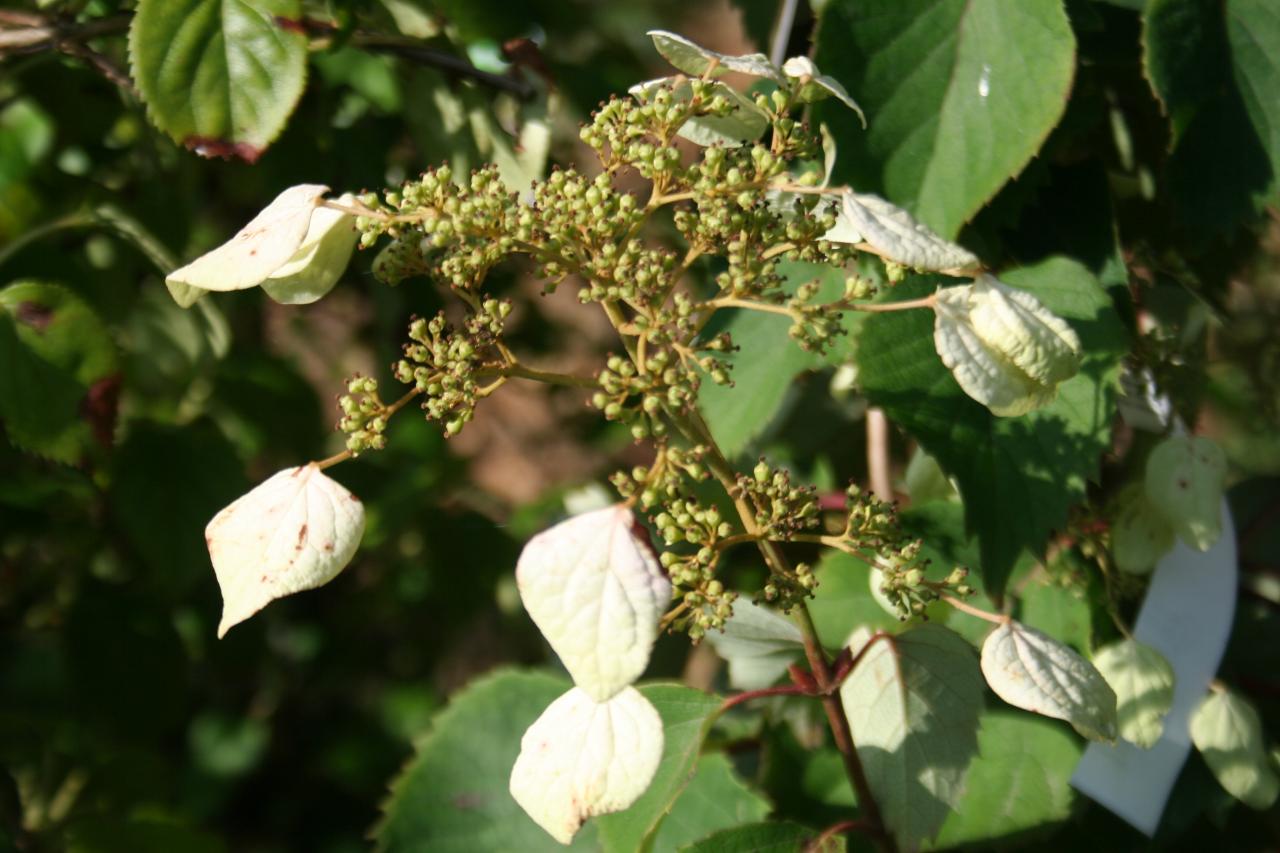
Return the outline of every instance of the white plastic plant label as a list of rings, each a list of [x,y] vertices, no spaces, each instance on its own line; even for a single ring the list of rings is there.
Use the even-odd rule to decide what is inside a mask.
[[[1189,718],[1216,672],[1230,633],[1235,607],[1237,579],[1237,556],[1234,530],[1225,500],[1222,507],[1224,533],[1207,552],[1199,552],[1181,543],[1159,561],[1133,631],[1134,639],[1159,651],[1172,666],[1175,676],[1173,701],[1164,722],[1162,735],[1148,750],[1123,742],[1114,745],[1090,744],[1072,776],[1072,785],[1104,806],[1150,837],[1155,834],[1168,798],[1191,748]]]

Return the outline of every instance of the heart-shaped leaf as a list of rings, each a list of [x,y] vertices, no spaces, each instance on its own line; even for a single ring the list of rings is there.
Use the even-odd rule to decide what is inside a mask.
[[[517,586],[527,611],[580,688],[594,699],[605,700],[630,684],[644,672],[658,631],[658,622],[670,600],[671,586],[629,508],[613,506],[574,517],[534,536],[523,549],[516,570]]]
[[[1007,703],[1031,712],[1067,721],[1082,735],[1092,740],[1115,741],[1117,725],[1117,702],[1115,693],[1095,667],[1069,647],[1034,629],[1013,620],[1001,625],[989,634],[982,647],[981,662],[982,671],[993,691]]]
[[[359,545],[364,529],[364,510],[360,500],[312,464],[281,471],[219,512],[206,526],[206,541],[225,605],[218,631],[219,637],[278,598],[327,584],[349,563]]]
[[[663,722],[654,706],[635,689],[629,686],[601,703],[576,686],[554,701],[529,728],[521,741],[521,751],[511,772],[510,791],[515,800],[545,830],[563,844],[569,844],[584,821],[592,816],[620,811],[628,807],[649,787],[663,754]]]
[[[288,22],[301,18],[300,0],[139,0],[130,28],[129,45],[133,75],[153,123],[176,141],[204,156],[234,156],[252,163],[279,134],[306,86],[307,38]]]

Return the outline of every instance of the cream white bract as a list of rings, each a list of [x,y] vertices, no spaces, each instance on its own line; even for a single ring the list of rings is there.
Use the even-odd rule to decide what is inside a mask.
[[[1203,699],[1191,714],[1190,737],[1219,782],[1230,794],[1255,809],[1268,809],[1280,793],[1280,777],[1270,761],[1265,746],[1265,738],[1258,713],[1248,701],[1230,690],[1216,690]]]
[[[1155,649],[1130,638],[1106,646],[1094,656],[1093,663],[1116,693],[1119,734],[1123,739],[1143,748],[1151,748],[1163,734],[1165,716],[1172,705],[1175,677],[1171,664]]]
[[[604,701],[639,678],[647,665],[661,616],[670,601],[671,585],[648,544],[637,532],[637,522],[628,507],[613,506],[571,518],[533,537],[524,548],[515,571],[523,605],[582,690],[597,700]]]
[[[1221,536],[1221,505],[1227,470],[1226,455],[1212,440],[1202,437],[1173,436],[1165,440],[1153,450],[1147,461],[1145,480],[1147,498],[1160,512],[1186,544],[1201,551],[1207,550]]]
[[[357,238],[353,216],[321,205],[328,186],[304,183],[284,190],[230,240],[166,276],[166,282],[178,303],[189,306],[206,291],[235,291],[262,285],[272,298],[290,304],[300,304],[317,300],[335,284],[348,263]],[[345,194],[340,200],[349,203],[353,197]]]
[[[886,259],[921,271],[944,271],[968,269],[978,264],[978,258],[966,249],[942,238],[903,209],[878,196],[858,193],[849,190],[840,195],[841,203],[836,224],[823,238],[833,242],[853,244],[865,243]]]
[[[1116,695],[1103,677],[1090,663],[1069,647],[1038,631],[1015,621],[1009,621],[995,629],[984,641],[981,654],[981,669],[992,690],[1005,702],[1028,711],[1067,721],[1082,735],[1093,740],[1113,741],[1116,736]]]
[[[574,679],[575,687],[555,701],[527,731],[509,783],[512,795],[531,817],[560,842],[567,844],[587,817],[625,809],[647,789],[663,752],[663,722],[651,703],[630,685],[646,669],[661,617],[671,598],[671,586],[629,508],[618,504],[576,516],[535,536],[525,547],[516,566],[517,586],[526,609]]]
[[[630,805],[647,789],[659,765],[664,744],[662,720],[650,702],[630,686],[601,703],[576,686],[554,701],[523,735],[520,754],[511,773],[510,790],[517,803],[544,829],[562,844],[569,844],[584,821],[591,816],[618,811]]]
[[[338,575],[355,554],[364,530],[364,510],[360,500],[313,465],[284,469],[219,512],[206,526],[206,542],[225,605],[217,636],[221,636],[277,598],[324,585]]]

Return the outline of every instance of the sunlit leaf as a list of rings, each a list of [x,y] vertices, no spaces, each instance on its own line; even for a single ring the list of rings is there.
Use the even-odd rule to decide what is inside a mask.
[[[517,584],[526,610],[575,680],[575,684],[596,700],[603,701],[634,682],[645,670],[658,630],[658,622],[670,601],[671,585],[629,507],[611,506],[569,519],[533,537],[522,551],[516,570]]]
[[[1093,740],[1113,741],[1116,736],[1117,723],[1116,694],[1094,666],[1069,647],[1038,631],[1010,620],[994,629],[983,644],[981,660],[982,672],[994,692],[1011,705],[1039,714],[1067,721],[1084,736]]]
[[[279,134],[306,86],[307,39],[287,21],[301,18],[299,0],[141,0],[130,26],[129,45],[133,76],[153,122],[174,140],[206,156],[234,156],[252,163]]]

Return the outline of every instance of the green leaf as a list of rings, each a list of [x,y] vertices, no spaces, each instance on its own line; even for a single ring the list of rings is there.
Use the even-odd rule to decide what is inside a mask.
[[[391,794],[383,806],[384,817],[374,832],[377,850],[395,852],[418,851],[471,853],[482,850],[556,851],[565,849],[527,816],[508,793],[508,781],[524,733],[545,708],[571,686],[567,679],[540,672],[504,670],[477,680],[460,693],[435,718],[429,735],[419,743],[415,756],[391,786]],[[577,835],[570,849],[593,850],[595,833],[590,823]]]
[[[789,664],[803,654],[803,641],[800,631],[792,621],[764,606],[752,603],[748,597],[742,596],[734,602],[732,615],[725,623],[723,630],[710,632],[706,637],[721,657],[729,663],[729,686],[743,690],[753,690],[769,686],[785,673]]]
[[[699,406],[720,448],[730,458],[739,456],[777,417],[796,375],[824,363],[819,355],[802,350],[788,335],[792,320],[785,316],[749,310],[725,312],[730,318],[726,323],[708,328],[707,336],[728,332],[741,347],[737,352],[726,354],[725,360],[732,365],[733,386],[720,386],[704,376],[698,393]],[[818,299],[835,300],[843,293],[844,274],[840,270],[825,266],[797,262],[780,264],[778,269],[787,281],[786,289],[791,290],[815,278],[821,281]]]
[[[37,282],[18,282],[0,290],[0,374],[0,420],[14,445],[65,463],[78,463],[96,442],[106,446],[112,442],[115,420],[115,396],[118,386],[116,349],[109,331],[91,307],[65,287]]]
[[[903,205],[942,236],[950,239],[1006,182],[1024,168],[1062,116],[1074,74],[1075,41],[1061,0],[1030,0],[1015,3],[996,0],[831,0],[823,12],[815,60],[824,71],[841,81],[866,112],[870,127],[864,131],[842,105],[827,102],[815,106],[816,120],[828,123],[841,148],[835,179]]]
[[[872,402],[885,408],[890,418],[911,433],[956,481],[965,500],[966,526],[979,538],[984,585],[988,596],[999,597],[1023,549],[1039,552],[1051,531],[1065,523],[1068,508],[1085,496],[1086,481],[1096,472],[1099,458],[1109,447],[1120,359],[1127,346],[1124,329],[1109,298],[1086,268],[1066,258],[1050,258],[1036,265],[1002,274],[1004,281],[1034,293],[1045,306],[1068,321],[1079,335],[1084,352],[1080,373],[1061,385],[1053,402],[1023,417],[997,417],[964,394],[934,352],[932,316],[929,311],[906,311],[872,315],[863,323],[857,349],[860,381]],[[939,281],[934,277],[917,277],[895,288],[895,298],[904,299],[928,295]]]
[[[693,777],[702,743],[721,704],[720,698],[675,684],[651,684],[638,689],[657,709],[664,722],[664,748],[660,765],[648,790],[624,812],[599,817],[595,820],[605,853],[630,853],[640,849],[671,808],[673,803]]]
[[[153,123],[176,141],[206,156],[235,156],[252,163],[280,133],[305,88],[307,62],[307,37],[281,23],[281,19],[298,19],[302,14],[300,0],[140,0],[128,34],[132,73]]]
[[[946,820],[932,847],[939,849],[968,844],[987,846],[1002,838],[1015,836],[1021,841],[1024,833],[1064,821],[1069,817],[1075,797],[1069,783],[1070,776],[1082,752],[1079,742],[1060,725],[1028,715],[1005,712],[992,712],[982,715],[979,739],[979,754],[970,767],[964,794]]]
[[[1092,609],[1082,590],[1072,586],[1064,586],[1044,576],[1030,578],[1021,589],[1019,597],[1019,609],[1016,615],[1019,620],[1071,646],[1081,653],[1085,653],[1091,648],[1092,624]]]
[[[844,853],[846,846],[844,838],[839,836],[825,840],[820,848],[808,846],[817,839],[820,832],[791,822],[770,822],[753,824],[720,831],[696,843],[679,848],[682,853],[795,853],[802,850],[812,853]]]
[[[1226,231],[1266,203],[1276,202],[1280,169],[1280,103],[1274,95],[1280,85],[1280,12],[1270,0],[1226,0],[1220,4],[1193,0],[1151,0],[1144,15],[1143,45],[1145,69],[1152,88],[1170,117],[1175,142],[1168,166],[1169,185],[1180,219],[1192,233]]]
[[[765,819],[771,809],[769,801],[748,788],[738,777],[725,753],[708,753],[699,759],[696,773],[661,823],[650,847],[655,851],[675,850],[719,830]]]
[[[978,720],[984,697],[982,678],[972,646],[957,634],[936,624],[924,624],[895,637],[880,640],[867,651],[840,690],[857,751],[885,824],[903,848],[912,849],[934,835],[960,799],[967,769],[978,748]]]
[[[1143,748],[1150,748],[1159,740],[1163,731],[1163,721],[1171,706],[1174,698],[1175,675],[1171,665],[1157,649],[1127,638],[1107,646],[1094,655],[1093,662],[1117,694],[1119,734],[1122,738]]]
[[[1280,776],[1266,753],[1265,737],[1259,715],[1251,703],[1232,690],[1216,689],[1202,700],[1191,713],[1190,730],[1192,740],[1219,782],[1231,795],[1252,808],[1262,810],[1270,808],[1280,794]]]

